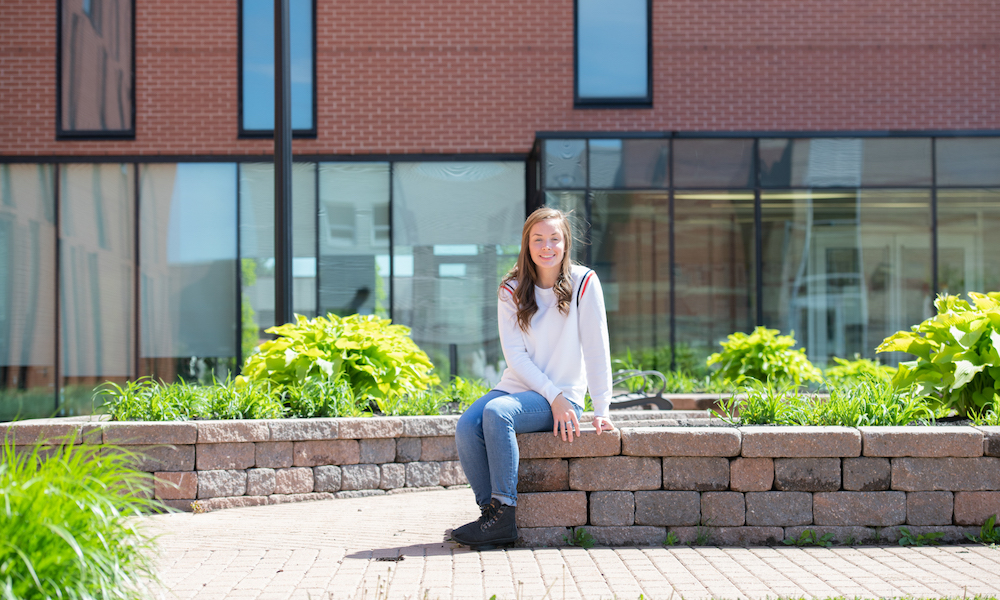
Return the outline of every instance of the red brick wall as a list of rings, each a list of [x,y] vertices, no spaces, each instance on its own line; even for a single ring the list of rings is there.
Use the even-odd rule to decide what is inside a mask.
[[[654,109],[573,110],[573,0],[465,2],[438,0],[318,0],[318,139],[295,141],[295,154],[526,152],[539,130],[700,131],[829,130],[1000,130],[1000,13],[995,0],[807,0],[654,0]],[[268,154],[271,141],[237,139],[237,1],[137,2],[137,133],[135,141],[55,141],[56,0],[6,0],[0,20],[0,155],[186,154]]]

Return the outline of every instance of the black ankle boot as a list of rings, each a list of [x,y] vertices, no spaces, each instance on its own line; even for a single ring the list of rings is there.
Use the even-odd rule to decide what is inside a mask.
[[[466,545],[475,550],[491,549],[501,545],[506,545],[514,543],[518,537],[516,525],[516,507],[503,504],[495,498],[483,510],[480,519],[452,531],[452,539],[461,545]]]

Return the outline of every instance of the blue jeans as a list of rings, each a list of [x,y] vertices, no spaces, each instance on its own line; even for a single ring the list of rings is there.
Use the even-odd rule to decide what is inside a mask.
[[[516,505],[519,453],[516,438],[517,433],[551,431],[554,426],[550,405],[543,396],[533,391],[511,394],[495,389],[483,396],[461,415],[456,428],[456,444],[463,470],[474,492],[478,506],[489,504],[491,498],[496,498],[505,504]],[[582,414],[582,409],[574,404],[578,419]]]

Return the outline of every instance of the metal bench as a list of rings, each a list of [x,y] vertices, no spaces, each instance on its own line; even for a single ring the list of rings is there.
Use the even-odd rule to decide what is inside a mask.
[[[652,404],[661,410],[673,410],[673,403],[662,396],[667,384],[666,379],[661,372],[653,370],[620,370],[613,374],[612,388],[626,382],[640,378],[638,382],[632,381],[632,383],[626,386],[626,391],[614,395],[611,399],[610,409],[622,409]]]

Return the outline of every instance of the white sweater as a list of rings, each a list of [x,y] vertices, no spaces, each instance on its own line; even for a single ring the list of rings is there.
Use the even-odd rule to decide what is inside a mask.
[[[501,286],[498,310],[500,340],[507,366],[496,388],[512,394],[532,390],[544,396],[551,404],[560,393],[576,405],[583,407],[585,394],[589,389],[596,416],[607,416],[611,397],[611,370],[608,331],[603,293],[597,275],[585,267],[574,265],[571,270],[573,295],[568,315],[563,315],[559,310],[554,290],[535,287],[535,297],[538,310],[532,317],[528,332],[522,331],[518,325],[516,300],[507,286]],[[578,294],[583,283],[585,287],[577,305]],[[516,287],[516,281],[507,285]]]

